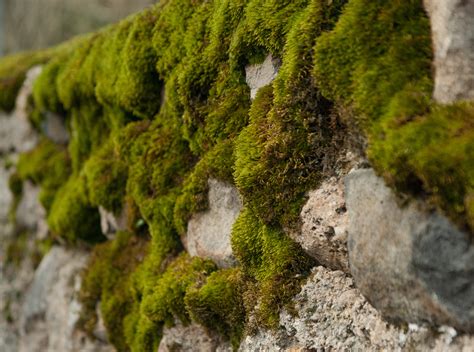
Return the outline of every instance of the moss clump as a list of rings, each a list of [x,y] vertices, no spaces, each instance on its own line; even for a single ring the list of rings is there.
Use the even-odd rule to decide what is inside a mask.
[[[99,212],[90,203],[87,196],[86,182],[83,176],[72,177],[58,190],[48,215],[47,221],[50,229],[55,237],[60,237],[72,243],[79,242],[99,242],[105,239],[101,232]]]
[[[0,61],[0,109],[9,112],[14,108],[17,95],[26,76],[27,71],[34,66],[45,62],[49,59],[50,55],[47,50],[42,52],[27,52],[14,55],[3,58]]]
[[[369,140],[368,154],[376,169],[393,185],[402,191],[414,194],[423,194],[462,226],[469,226],[469,219],[473,217],[469,202],[472,191],[473,129],[468,121],[473,112],[470,104],[456,104],[445,107],[438,106],[431,101],[432,85],[431,69],[432,55],[429,21],[424,11],[421,1],[392,2],[357,0],[352,0],[348,4],[334,30],[320,36],[315,47],[314,75],[324,95],[343,104],[355,106],[359,123],[367,133]]]
[[[60,187],[65,184],[70,174],[70,163],[69,156],[66,149],[62,146],[55,144],[44,137],[34,150],[21,154],[17,164],[17,172],[14,177],[16,178],[15,184],[21,181],[28,180],[41,187],[39,199],[44,208],[49,212],[57,192]]]
[[[88,266],[83,275],[83,281],[80,293],[80,299],[83,305],[79,325],[92,335],[93,330],[97,322],[96,306],[100,301],[100,308],[110,341],[119,351],[129,351],[130,348],[125,338],[125,321],[129,315],[133,314],[134,302],[130,285],[130,276],[142,261],[148,250],[148,241],[144,238],[138,237],[126,232],[118,232],[114,240],[97,246],[93,252]]]
[[[247,292],[249,312],[253,310],[255,303],[258,302],[256,314],[257,322],[261,325],[269,327],[276,327],[279,321],[279,312],[281,307],[290,301],[293,296],[299,291],[301,282],[305,275],[309,274],[310,268],[316,264],[301,248],[301,247],[286,236],[281,230],[265,225],[249,208],[243,209],[232,229],[232,249],[242,266],[243,271],[249,281],[254,283],[254,288]]]
[[[336,158],[344,147],[345,133],[343,126],[331,112],[331,104],[319,95],[316,85],[310,74],[312,63],[312,47],[317,37],[325,30],[329,29],[337,19],[344,1],[336,1],[329,4],[314,0],[301,13],[295,14],[283,49],[283,57],[281,70],[273,85],[260,90],[249,113],[250,119],[248,127],[239,135],[236,145],[235,177],[238,188],[261,219],[275,226],[292,227],[297,225],[301,208],[307,191],[316,186],[324,173],[330,173],[330,164],[333,168]]]
[[[378,171],[400,189],[422,193],[459,223],[474,222],[472,103],[462,103],[440,108],[431,102],[431,49],[429,25],[420,0],[397,2],[359,0],[235,1],[170,0],[161,2],[133,17],[59,47],[34,86],[34,119],[37,125],[46,111],[62,113],[72,135],[66,152],[56,145],[42,146],[30,154],[31,166],[22,157],[16,178],[12,178],[12,188],[19,194],[22,180],[28,178],[48,189],[49,225],[54,233],[71,241],[101,241],[97,206],[118,212],[126,200],[136,234],[119,234],[115,241],[98,246],[88,271],[84,293],[90,313],[99,299],[113,343],[121,350],[156,351],[163,325],[181,319],[185,324],[193,320],[228,337],[236,348],[243,330],[252,328],[250,320],[263,327],[277,327],[280,308],[291,300],[314,262],[281,229],[296,228],[306,192],[339,169],[339,157],[345,153],[349,138],[344,123],[355,123],[369,138],[368,154]],[[233,229],[232,246],[241,267],[218,271],[211,262],[183,255],[181,239],[191,215],[207,207],[208,178],[213,177],[237,185],[246,205]],[[261,89],[252,104],[245,80],[245,65],[261,61],[269,53],[282,60],[279,73],[273,84]],[[41,160],[48,164],[52,158],[51,167],[62,167],[47,183]],[[152,237],[143,252],[140,235]],[[85,324],[91,329],[94,317],[89,314]],[[341,111],[355,111],[354,115],[341,116]]]
[[[187,310],[193,320],[213,331],[216,331],[230,340],[234,348],[237,349],[244,331],[245,321],[245,308],[243,304],[243,294],[245,290],[245,282],[240,268],[233,268],[220,270],[212,273],[203,284],[199,282],[187,290],[185,300]]]
[[[125,191],[128,172],[126,163],[119,157],[117,148],[112,141],[107,143],[97,152],[92,155],[87,161],[84,166],[84,172],[89,192],[89,199],[94,206],[103,206],[104,208],[117,214],[121,211],[124,204],[125,196]]]
[[[5,265],[12,265],[18,268],[26,257],[28,253],[28,232],[24,231],[21,231],[14,236],[7,244],[5,252]]]
[[[209,178],[214,178],[232,183],[233,182],[232,169],[234,162],[233,150],[234,144],[234,140],[228,140],[219,143],[200,160],[189,175],[185,179],[181,192],[176,201],[174,209],[174,224],[178,232],[182,235],[186,232],[187,223],[192,214],[207,209],[208,205],[208,182]]]
[[[164,323],[167,325],[173,325],[175,318],[179,319],[185,323],[190,321],[189,315],[186,309],[184,300],[187,289],[192,285],[197,282],[203,281],[206,276],[216,269],[215,265],[210,261],[199,258],[190,258],[188,254],[183,253],[170,264],[154,286],[152,294],[144,298],[142,305],[143,312],[151,321]]]

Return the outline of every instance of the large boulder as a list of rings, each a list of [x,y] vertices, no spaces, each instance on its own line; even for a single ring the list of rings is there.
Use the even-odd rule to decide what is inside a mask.
[[[231,240],[231,233],[233,225],[242,208],[242,202],[239,194],[236,188],[229,184],[215,179],[209,179],[209,190],[208,195],[209,209],[200,213],[194,214],[188,223],[187,233],[183,240],[185,248],[191,256],[197,256],[211,259],[220,267],[224,268],[236,265],[236,259],[232,253]]]
[[[469,235],[462,232],[443,216],[435,211],[425,210],[421,202],[413,201],[403,205],[394,193],[372,169],[362,169],[351,172],[346,178],[346,204],[349,216],[348,239],[349,256],[351,271],[357,286],[368,299],[385,317],[397,321],[419,322],[426,321],[437,324],[447,324],[466,331],[474,331],[474,247]]]
[[[271,331],[265,330],[260,330],[255,334],[247,336],[242,343],[239,350],[243,352],[308,351],[449,351],[468,351],[474,349],[474,337],[459,335],[455,329],[445,326],[435,330],[423,325],[410,324],[405,327],[398,327],[383,320],[379,312],[373,308],[355,287],[351,278],[341,271],[332,271],[320,266],[315,268],[299,294],[294,298],[291,312],[284,309],[280,315],[279,328]]]
[[[474,99],[474,0],[424,0],[425,6],[430,16],[434,48],[435,81],[434,98],[441,103],[449,103],[459,100],[467,100]]]

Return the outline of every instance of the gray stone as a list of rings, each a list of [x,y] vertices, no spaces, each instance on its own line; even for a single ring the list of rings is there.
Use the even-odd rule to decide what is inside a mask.
[[[127,211],[125,206],[120,215],[116,216],[116,215],[100,206],[99,207],[100,221],[102,233],[109,239],[114,239],[116,232],[126,230],[127,228]]]
[[[461,330],[470,331],[474,330],[474,248],[468,235],[461,232],[444,217],[436,212],[424,210],[422,202],[413,201],[402,207],[398,198],[371,169],[363,169],[350,172],[346,179],[346,204],[349,216],[348,241],[350,266],[353,277],[358,287],[371,303],[389,319],[416,322],[426,321],[437,324],[447,324]]]
[[[6,154],[13,152],[24,152],[33,149],[38,141],[38,136],[30,124],[28,118],[29,111],[28,106],[28,100],[32,92],[33,84],[34,82],[41,72],[41,66],[36,66],[28,71],[25,79],[16,99],[16,103],[14,111],[9,115],[3,113],[0,117],[0,153]]]
[[[42,123],[41,127],[44,134],[49,138],[56,143],[61,144],[67,144],[69,141],[69,133],[65,124],[65,119],[57,114],[50,112],[46,112],[44,121]]]
[[[81,307],[77,299],[77,295],[80,288],[80,273],[86,264],[88,256],[85,252],[68,250],[56,246],[44,257],[35,273],[34,278],[26,293],[20,316],[20,330],[19,351],[32,352],[39,351],[111,351],[111,347],[98,341],[91,341],[81,332],[76,329]]]
[[[270,53],[265,59],[263,63],[259,64],[249,65],[245,67],[246,75],[246,81],[251,90],[251,99],[254,99],[259,89],[269,84],[274,80],[278,73],[279,69],[281,65],[281,61],[277,58],[274,58]]]
[[[100,305],[100,301],[96,306],[97,323],[93,331],[93,335],[99,340],[106,343],[108,342],[108,335],[104,320],[101,312]]]
[[[226,183],[213,179],[209,179],[209,209],[205,211],[193,215],[189,222],[186,235],[183,239],[184,246],[191,256],[197,256],[212,259],[218,266],[224,268],[236,265],[236,259],[232,253],[231,242],[231,231],[234,223],[242,208],[242,202],[236,188]]]
[[[306,351],[442,351],[471,351],[474,347],[474,338],[467,335],[460,335],[452,328],[444,326],[437,330],[433,330],[427,326],[423,325],[410,324],[406,327],[398,327],[383,320],[379,312],[373,308],[354,286],[352,279],[341,271],[331,271],[321,266],[313,269],[312,275],[303,286],[301,291],[293,300],[293,305],[292,309],[296,314],[283,310],[280,315],[279,329],[272,331],[260,330],[254,335],[247,336],[243,341],[239,350],[243,352]]]
[[[474,0],[424,0],[425,6],[430,16],[434,49],[435,85],[434,94],[434,98],[441,103],[451,103],[458,100],[469,100],[474,99]]]
[[[297,233],[290,233],[290,235],[296,242],[300,243],[303,249],[312,256],[321,264],[327,267],[337,270],[349,271],[347,248],[347,230],[348,218],[345,205],[343,181],[334,177],[323,182],[318,189],[309,192],[309,197],[307,202],[303,208],[300,215],[302,222],[301,232]]]
[[[16,210],[16,225],[21,228],[26,229],[36,234],[37,239],[45,239],[49,231],[46,219],[46,212],[45,210],[39,201],[39,195],[40,189],[29,181],[25,181],[23,184],[23,190],[21,199]]]
[[[2,242],[1,239],[10,235],[13,229],[12,225],[9,220],[9,215],[12,202],[13,196],[10,191],[9,186],[9,179],[12,171],[6,170],[3,160],[0,160],[0,242]]]
[[[191,352],[195,351],[230,352],[232,351],[230,344],[221,340],[218,336],[209,334],[202,326],[194,323],[184,326],[178,319],[173,327],[165,327],[163,331],[163,335],[157,352],[169,352],[180,351],[185,352],[187,351]]]

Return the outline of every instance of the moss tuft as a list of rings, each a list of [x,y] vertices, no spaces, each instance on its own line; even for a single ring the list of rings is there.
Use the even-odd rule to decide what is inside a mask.
[[[99,214],[97,209],[92,206],[89,201],[87,195],[86,182],[83,176],[72,177],[58,190],[51,207],[47,220],[50,229],[53,235],[64,239],[72,243],[81,242],[99,242],[105,239],[101,231]]]
[[[265,225],[250,209],[246,208],[242,211],[233,227],[232,238],[232,249],[242,266],[243,272],[250,280],[255,282],[255,293],[247,292],[246,296],[250,297],[248,305],[252,310],[257,300],[256,315],[258,323],[267,327],[276,327],[279,321],[279,314],[280,308],[290,301],[293,296],[299,292],[302,279],[309,274],[310,269],[316,263],[302,250],[300,246],[287,237],[281,230]]]
[[[130,288],[130,276],[142,261],[148,250],[148,241],[144,238],[138,237],[126,232],[118,232],[114,240],[97,246],[93,252],[88,266],[83,275],[83,281],[79,297],[83,306],[80,319],[78,324],[91,335],[97,322],[96,307],[100,302],[100,308],[110,341],[119,351],[129,351],[130,347],[125,338],[125,322],[134,312],[135,305]]]
[[[127,174],[127,164],[119,157],[117,149],[113,142],[108,142],[97,152],[92,155],[87,161],[84,166],[84,172],[89,192],[89,198],[93,206],[101,206],[118,215],[124,205],[126,188]]]
[[[40,52],[30,52],[20,53],[0,59],[0,109],[9,113],[14,108],[17,95],[21,87],[26,76],[27,71],[34,66],[46,62],[49,58],[51,54],[47,51]]]
[[[186,307],[193,321],[195,321],[213,331],[216,331],[231,341],[234,348],[237,349],[244,331],[245,321],[245,308],[243,304],[243,295],[245,286],[245,282],[240,268],[234,268],[220,270],[212,273],[202,285],[199,282],[187,290],[185,298]]]
[[[184,302],[186,291],[190,286],[197,282],[203,281],[206,276],[216,269],[215,265],[210,261],[199,258],[190,258],[188,254],[183,253],[171,263],[163,274],[154,285],[152,294],[145,297],[142,303],[142,309],[144,314],[153,322],[161,322],[170,326],[174,324],[175,319],[178,319],[185,323],[190,321],[189,314],[186,309],[185,302]]]

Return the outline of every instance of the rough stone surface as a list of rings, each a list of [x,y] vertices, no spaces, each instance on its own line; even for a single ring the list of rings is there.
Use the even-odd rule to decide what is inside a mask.
[[[7,115],[3,113],[0,116],[0,154],[6,154],[14,151],[18,152],[22,152],[30,150],[37,144],[38,138],[36,133],[28,122],[28,100],[32,92],[34,82],[41,72],[41,66],[36,66],[28,71],[22,86],[17,96],[15,108],[11,115]]]
[[[239,350],[243,352],[286,351],[418,351],[471,351],[474,347],[474,338],[464,335],[458,335],[457,331],[452,328],[444,326],[435,331],[425,326],[413,324],[402,327],[392,325],[383,320],[381,316],[366,300],[354,286],[352,279],[340,271],[331,271],[323,267],[316,267],[300,293],[294,299],[294,308],[298,315],[293,315],[284,309],[280,315],[280,328],[276,331],[260,331],[255,335],[247,336],[241,345]]]
[[[474,0],[424,0],[425,6],[430,16],[434,48],[435,85],[434,94],[434,98],[442,103],[450,103],[459,100],[467,100],[474,99]]]
[[[125,207],[119,216],[117,216],[111,212],[110,212],[103,208],[104,207],[99,206],[100,221],[102,233],[109,239],[113,239],[116,232],[126,230],[127,228],[127,217],[126,211]]]
[[[358,287],[374,306],[390,319],[409,321],[428,321],[433,323],[451,325],[459,329],[472,331],[474,327],[474,249],[468,235],[461,232],[444,217],[437,213],[423,210],[420,203],[416,201],[401,207],[396,196],[370,168],[350,172],[346,179],[346,204],[349,216],[348,241],[350,265],[352,274]]]
[[[347,251],[347,232],[348,216],[346,211],[344,195],[344,185],[343,180],[334,177],[321,184],[319,188],[310,192],[308,201],[303,208],[300,216],[302,220],[302,225],[301,232],[290,235],[294,240],[301,244],[303,249],[320,263],[325,266],[330,268],[349,272],[348,256]]]
[[[246,75],[246,81],[251,90],[251,99],[254,99],[259,89],[269,84],[274,80],[278,73],[279,69],[281,65],[281,61],[270,54],[265,59],[263,63],[259,64],[249,65],[245,67]]]
[[[104,345],[98,341],[94,342],[87,339],[85,335],[75,329],[75,325],[79,319],[80,305],[76,298],[80,285],[80,271],[84,268],[88,256],[84,252],[67,250],[61,247],[53,247],[43,259],[36,271],[31,285],[26,293],[20,316],[20,330],[19,351],[31,352],[38,351],[106,351],[111,350],[109,346]]]
[[[217,336],[209,335],[203,327],[194,323],[187,326],[185,326],[180,322],[176,320],[175,326],[168,328],[164,328],[163,336],[158,349],[158,352],[190,351],[229,352],[233,351],[230,345],[231,344],[221,341]]]
[[[39,200],[39,195],[40,189],[29,181],[25,181],[23,184],[23,191],[21,199],[16,210],[16,226],[23,228],[35,233],[38,239],[45,239],[49,231],[46,219],[46,211],[40,203]]]
[[[44,134],[49,138],[56,143],[61,144],[67,144],[69,141],[69,133],[66,127],[64,119],[60,116],[56,114],[48,111],[45,115],[45,119],[42,123],[41,127]]]
[[[236,264],[236,259],[232,253],[231,242],[231,231],[234,223],[242,208],[242,202],[236,188],[226,183],[213,179],[209,179],[209,209],[205,211],[193,215],[188,224],[187,234],[183,240],[186,249],[191,256],[197,256],[211,259],[220,267],[230,267]]]
[[[13,229],[12,225],[9,221],[9,214],[11,205],[13,198],[9,188],[9,180],[11,172],[5,168],[3,160],[0,160],[0,236],[5,236],[11,233]]]

